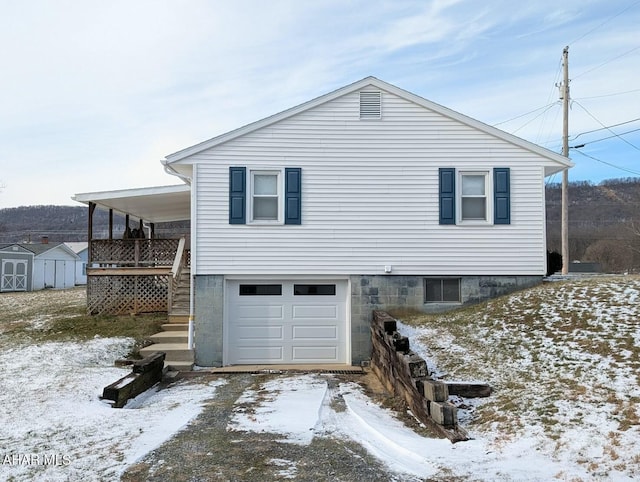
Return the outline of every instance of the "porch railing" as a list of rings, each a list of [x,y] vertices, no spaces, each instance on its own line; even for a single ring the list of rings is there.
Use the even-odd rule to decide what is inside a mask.
[[[172,290],[173,276],[172,269],[180,243],[180,239],[120,239],[116,240],[91,240],[91,257],[87,271],[87,299],[89,312],[93,314],[123,314],[147,312],[168,312],[170,294]]]
[[[91,255],[90,266],[113,267],[172,267],[179,242],[179,239],[119,239],[115,240],[91,240]]]

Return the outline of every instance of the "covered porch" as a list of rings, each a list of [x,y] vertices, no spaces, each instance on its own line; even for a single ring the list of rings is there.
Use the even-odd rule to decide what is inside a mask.
[[[171,236],[157,236],[157,227],[162,223],[191,220],[190,185],[180,185],[78,194],[73,199],[88,205],[88,224],[87,303],[88,311],[93,314],[133,314],[147,312],[158,312],[177,313],[189,317],[190,258],[189,241],[189,229],[173,230]],[[97,209],[108,211],[108,228],[106,237],[96,237],[94,226],[94,216]],[[117,233],[114,227],[114,215],[124,216],[124,229],[121,224]]]

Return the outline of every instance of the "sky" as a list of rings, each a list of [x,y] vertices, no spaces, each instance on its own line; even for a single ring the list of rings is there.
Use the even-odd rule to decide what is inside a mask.
[[[596,183],[608,178],[640,177],[640,0],[537,0],[531,3],[508,0],[269,0],[114,0],[107,2],[95,0],[0,0],[0,188],[0,208],[42,204],[80,205],[71,199],[74,194],[180,183],[179,179],[165,173],[160,162],[169,154],[263,118],[371,75],[430,100],[560,153],[562,144],[562,109],[556,84],[562,80],[562,48],[569,46],[570,109],[569,122],[570,156],[576,165],[569,174],[570,181],[587,180]]]

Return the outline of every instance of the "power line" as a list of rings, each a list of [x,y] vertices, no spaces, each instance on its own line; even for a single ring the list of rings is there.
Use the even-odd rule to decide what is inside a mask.
[[[625,8],[603,22],[590,30],[578,38],[573,41],[568,44],[572,45],[579,41],[583,39],[609,22],[637,5],[640,4],[640,0],[639,0]]]
[[[611,128],[620,126],[639,121],[640,119],[640,118],[635,118],[637,119],[634,119],[609,126],[604,127],[588,131],[583,132],[579,134],[572,138],[572,140],[574,140],[583,135],[600,131],[601,130],[608,130]],[[582,107],[582,105],[577,102],[576,103]]]
[[[621,137],[608,127],[606,126],[600,121],[583,106],[583,105],[576,101],[574,101],[574,103],[581,107],[584,111],[603,127],[624,142],[635,149],[640,151],[640,148],[639,148],[625,139]]]
[[[514,134],[528,125],[543,115],[549,110],[557,104],[554,103],[547,106],[546,107],[542,112],[518,128],[512,131],[511,133]]]
[[[635,129],[618,134],[591,141],[586,142],[582,144],[571,147],[574,148],[580,148],[593,143],[599,142],[613,138],[617,137],[622,138],[620,137],[634,132],[640,131],[640,128],[637,129]]]
[[[572,78],[572,80],[574,80],[580,77],[596,70],[606,65],[627,55],[635,51],[640,49],[640,46],[637,46],[626,52],[622,54],[608,60],[600,64],[599,65],[588,70],[583,72]]]
[[[635,89],[633,90],[625,91],[621,92],[606,94],[601,95],[597,96],[582,97],[577,99],[578,100],[588,100],[593,99],[604,98],[614,96],[623,95],[631,93],[640,92],[640,89]]]
[[[504,121],[503,121],[493,124],[493,126],[497,126],[503,124],[513,121],[531,114],[550,107],[556,104],[556,102],[553,103],[549,104],[548,104],[528,112],[509,119]]]
[[[585,153],[579,150],[574,150],[574,152],[576,152],[584,156],[609,166],[629,173],[640,176],[640,172],[625,168],[597,158],[588,154]]]

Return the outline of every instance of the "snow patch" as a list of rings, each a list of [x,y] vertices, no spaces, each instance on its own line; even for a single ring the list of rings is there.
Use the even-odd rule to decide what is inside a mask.
[[[11,348],[0,353],[0,366],[12,376],[0,378],[0,418],[3,422],[0,443],[5,450],[0,461],[0,472],[2,476],[16,481],[117,480],[127,467],[161,444],[184,426],[200,412],[204,401],[213,397],[218,383],[201,384],[177,384],[165,390],[147,392],[131,402],[125,409],[114,409],[99,399],[103,388],[128,373],[127,369],[113,367],[113,360],[126,356],[134,340],[123,338],[97,338],[86,342],[60,342]],[[32,455],[30,463],[13,463],[18,455]]]

